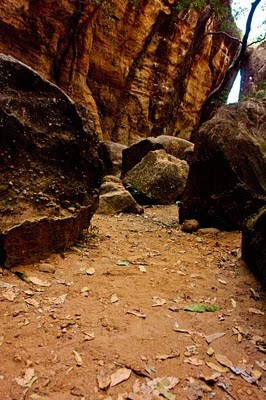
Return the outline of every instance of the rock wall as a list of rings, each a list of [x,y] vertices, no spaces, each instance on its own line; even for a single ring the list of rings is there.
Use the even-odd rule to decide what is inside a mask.
[[[81,103],[93,116],[100,139],[108,139],[126,144],[130,144],[139,138],[164,134],[188,138],[199,117],[202,105],[211,89],[217,85],[222,78],[236,50],[236,42],[223,35],[206,35],[206,33],[221,28],[205,7],[198,11],[178,12],[176,8],[177,0],[140,0],[136,2],[129,0],[98,1],[86,0],[13,0],[0,0],[0,51],[14,56],[35,69],[45,78],[57,84],[77,102]],[[229,1],[221,0],[226,8]]]

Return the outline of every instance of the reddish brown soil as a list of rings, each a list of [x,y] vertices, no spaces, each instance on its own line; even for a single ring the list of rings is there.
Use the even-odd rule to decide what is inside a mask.
[[[193,397],[205,399],[261,400],[265,398],[266,379],[264,370],[255,363],[265,361],[265,342],[262,337],[265,333],[265,316],[253,312],[248,309],[264,310],[263,295],[254,277],[239,260],[241,235],[237,232],[202,235],[182,233],[177,222],[176,206],[146,208],[144,215],[95,216],[92,223],[93,227],[83,242],[77,244],[63,255],[52,256],[47,262],[56,267],[55,273],[40,272],[40,264],[20,267],[16,270],[51,283],[51,287],[43,287],[22,281],[9,271],[2,271],[0,278],[0,309],[2,321],[0,335],[1,364],[0,369],[0,400],[40,399],[51,400],[89,399],[126,399],[136,380],[147,381],[141,374],[152,377],[177,376],[181,382],[170,392],[179,400],[187,399],[187,387],[189,378],[194,378],[203,385],[203,397]],[[205,363],[210,361],[218,365],[215,354],[225,355],[233,364],[250,373],[252,368],[263,373],[258,383],[251,384],[231,372],[225,372],[213,388],[196,379],[201,375],[210,375],[214,372]],[[96,378],[98,373],[113,374],[122,364],[133,370],[129,379],[105,391],[99,390]],[[195,313],[181,310],[184,306],[202,302],[221,306],[217,312]],[[28,368],[33,368],[36,379],[29,388],[20,386],[15,379],[23,376]],[[208,347],[204,335],[224,331],[225,336],[210,344],[216,353],[211,357],[206,354]],[[7,289],[3,283],[15,285],[7,290],[18,295],[13,301],[6,298]],[[191,333],[174,332],[173,328],[176,322]],[[191,357],[204,362],[196,367],[186,362]],[[155,296],[166,301],[162,306],[153,307]],[[83,364],[78,367],[73,350],[81,356]],[[146,315],[145,319],[126,312],[134,310]],[[117,260],[129,260],[128,266],[117,266]],[[158,355],[180,355],[161,361]],[[96,336],[92,340],[85,340],[86,332]],[[92,267],[96,270],[90,277],[85,271]],[[260,300],[255,300],[251,288],[260,295]],[[243,334],[235,335],[233,330],[237,326]],[[119,300],[111,304],[111,297],[114,293]],[[88,287],[87,298],[81,291],[83,287]],[[140,271],[139,266],[145,266],[146,272]],[[174,307],[180,310],[172,311],[168,307]],[[57,298],[65,294],[67,298]]]

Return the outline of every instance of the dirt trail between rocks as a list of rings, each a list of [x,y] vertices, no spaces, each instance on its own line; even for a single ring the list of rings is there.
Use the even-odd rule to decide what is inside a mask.
[[[259,285],[245,266],[239,261],[241,236],[238,232],[211,234],[188,234],[181,232],[177,220],[176,206],[146,208],[144,215],[94,216],[92,223],[93,227],[86,238],[64,254],[52,256],[46,263],[20,267],[16,269],[32,279],[33,283],[23,281],[10,272],[2,270],[0,278],[0,308],[2,321],[0,335],[1,362],[0,367],[0,400],[42,399],[49,400],[97,399],[120,400],[125,399],[142,400],[149,399],[190,400],[205,399],[262,400],[266,398],[265,325],[265,303]],[[218,305],[219,311],[199,313],[184,311],[184,307],[194,304]],[[212,340],[208,336],[216,333],[225,334],[208,345],[207,340]],[[154,378],[176,377],[159,383]],[[109,385],[111,376],[111,385],[105,391],[98,388]]]

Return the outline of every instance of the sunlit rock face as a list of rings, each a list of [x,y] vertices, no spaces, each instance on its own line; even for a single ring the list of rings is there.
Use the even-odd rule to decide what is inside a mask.
[[[236,50],[236,42],[224,35],[205,35],[209,32],[220,30],[219,23],[203,8],[199,11],[177,12],[175,0],[140,0],[136,2],[124,0],[105,1],[102,6],[89,0],[43,0],[2,0],[0,4],[0,51],[14,56],[35,69],[45,78],[57,84],[77,102],[82,104],[93,117],[100,139],[116,141],[127,145],[142,137],[157,136],[162,134],[178,136],[188,139],[199,118],[202,105],[210,91],[221,81]],[[223,6],[227,6],[228,1],[223,1]]]
[[[242,86],[241,90],[243,96],[250,96],[254,95],[260,98],[266,98],[266,62],[265,64],[266,56],[266,41],[265,41],[255,48],[248,49],[245,61],[241,71],[242,79]]]

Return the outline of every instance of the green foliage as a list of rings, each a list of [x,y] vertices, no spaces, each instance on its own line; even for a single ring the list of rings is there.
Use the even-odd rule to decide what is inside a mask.
[[[226,30],[229,25],[231,29],[232,27],[232,18],[231,11],[229,7],[225,7],[222,3],[221,0],[193,0],[195,1],[187,0],[181,0],[177,2],[175,6],[178,11],[188,11],[188,9],[192,9],[199,10],[203,8],[204,7],[209,6],[220,22],[221,24],[221,29]]]

